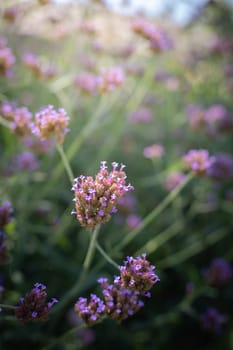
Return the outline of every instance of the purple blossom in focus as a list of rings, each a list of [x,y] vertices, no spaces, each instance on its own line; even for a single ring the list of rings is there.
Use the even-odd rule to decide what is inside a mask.
[[[49,313],[53,305],[59,301],[53,297],[50,302],[46,302],[47,297],[46,288],[47,287],[40,283],[35,283],[33,288],[30,292],[26,293],[25,297],[21,298],[19,304],[15,309],[16,318],[22,323],[30,321],[48,321]]]
[[[87,298],[80,297],[76,303],[75,306],[75,312],[77,312],[80,317],[87,325],[91,325],[97,322],[105,310],[105,306],[103,301],[94,294],[91,294],[89,303],[87,299]]]
[[[123,170],[125,166],[121,165],[118,171],[118,163],[112,163],[112,171],[108,172],[106,164],[104,160],[101,164],[100,170],[94,179],[90,176],[81,176],[74,180],[75,183],[72,189],[75,194],[75,199],[74,197],[76,211],[74,213],[81,225],[88,228],[92,228],[101,223],[104,223],[110,220],[111,214],[117,211],[116,207],[119,199],[125,194],[133,189],[133,188],[130,184],[126,185],[126,180],[127,176]]]

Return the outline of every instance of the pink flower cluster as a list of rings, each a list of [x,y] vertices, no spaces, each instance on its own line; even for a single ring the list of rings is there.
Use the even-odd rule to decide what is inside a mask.
[[[87,72],[81,72],[75,79],[75,85],[80,88],[81,91],[87,94],[91,95],[96,93],[97,91],[98,84],[97,83],[97,78],[94,74]]]
[[[205,175],[212,162],[212,158],[209,156],[209,152],[206,150],[203,149],[199,150],[190,150],[183,158],[184,163],[186,167],[194,172],[195,174],[200,175]]]
[[[18,107],[13,103],[6,101],[4,101],[0,107],[0,112],[1,116],[10,122],[10,126],[13,131],[19,136],[23,136],[27,135],[31,133],[31,129],[32,115],[29,110],[25,107]]]
[[[90,176],[81,176],[75,179],[75,183],[72,189],[75,194],[75,211],[73,212],[82,226],[88,228],[93,228],[98,224],[104,223],[110,220],[111,214],[117,211],[116,207],[119,199],[126,193],[131,190],[133,190],[133,188],[130,184],[126,185],[126,180],[127,176],[123,170],[125,166],[121,165],[118,171],[118,163],[112,162],[112,172],[107,170],[106,162],[104,160],[101,164],[100,170],[94,179]]]
[[[52,78],[57,75],[57,69],[52,65],[45,65],[41,63],[38,56],[37,57],[34,53],[28,52],[30,53],[25,53],[23,57],[23,62],[27,68],[29,68],[35,77],[40,78],[48,79]]]
[[[146,158],[150,158],[151,159],[155,158],[159,158],[163,156],[165,152],[164,147],[162,145],[158,144],[154,144],[152,145],[144,148],[144,149],[143,153]]]
[[[15,57],[12,52],[12,51],[7,45],[7,41],[6,39],[1,37],[0,40],[0,75],[8,77],[12,75],[12,66],[14,65],[15,61]]]
[[[105,93],[107,92],[111,92],[116,89],[116,87],[120,86],[123,82],[125,79],[125,75],[124,70],[120,67],[113,67],[103,72],[97,79],[98,86],[100,90],[100,91]]]
[[[62,108],[55,110],[53,106],[49,105],[36,113],[35,118],[35,123],[32,128],[32,132],[38,137],[42,140],[45,140],[51,138],[55,138],[59,144],[63,143],[65,135],[69,130],[67,127],[70,118],[67,115],[66,111]]]

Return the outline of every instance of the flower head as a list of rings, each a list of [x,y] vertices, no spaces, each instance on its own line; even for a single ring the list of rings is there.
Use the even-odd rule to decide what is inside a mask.
[[[103,301],[94,294],[91,294],[89,304],[87,298],[80,297],[76,303],[75,306],[75,310],[78,314],[83,320],[86,324],[91,325],[97,322],[100,317],[104,312],[105,310],[105,306]]]
[[[151,159],[155,158],[159,158],[163,156],[165,152],[164,147],[162,145],[158,144],[154,144],[152,145],[144,148],[144,149],[143,153],[146,158],[151,158]]]
[[[200,320],[202,329],[208,332],[216,334],[221,334],[222,330],[222,327],[227,320],[226,316],[221,314],[217,309],[213,307],[209,307],[200,317]]]
[[[119,322],[120,322],[135,314],[145,304],[140,300],[138,298],[139,292],[131,290],[127,288],[122,287],[120,283],[116,279],[113,284],[109,284],[107,278],[100,278],[98,281],[101,287],[104,299],[105,305],[105,312],[107,316]]]
[[[128,256],[124,262],[124,265],[119,267],[120,271],[120,282],[122,286],[131,290],[138,291],[142,295],[149,296],[148,292],[152,287],[152,286],[159,281],[159,277],[154,273],[155,266],[151,265],[147,259],[146,254],[142,254],[136,258],[130,257]]]
[[[233,278],[233,269],[232,267],[225,259],[221,258],[217,258],[213,259],[209,267],[203,271],[204,278],[205,278],[208,284],[215,286],[220,286],[224,285],[228,282]]]
[[[106,162],[104,160],[101,164],[100,170],[94,179],[90,176],[81,176],[74,180],[75,183],[72,189],[75,194],[75,199],[74,197],[76,211],[74,213],[82,226],[89,228],[94,228],[97,224],[104,223],[110,220],[111,214],[117,211],[116,207],[119,199],[127,192],[133,189],[133,188],[130,184],[126,185],[126,175],[124,171],[124,165],[121,165],[118,171],[118,163],[112,163],[112,172],[107,170]]]
[[[11,69],[15,62],[15,57],[12,52],[12,51],[9,47],[1,45],[0,48],[0,76],[6,76],[6,77],[10,76],[12,72]]]
[[[53,106],[49,105],[38,112],[35,116],[35,124],[33,127],[33,133],[38,136],[41,140],[45,140],[51,138],[55,138],[58,143],[63,143],[65,135],[68,131],[67,126],[70,118],[67,115],[66,111],[62,108],[55,110]]]
[[[15,312],[17,318],[20,322],[35,321],[39,320],[40,321],[44,321],[48,320],[49,312],[53,305],[59,301],[54,298],[49,302],[47,304],[46,299],[47,299],[46,286],[40,283],[35,283],[33,288],[30,292],[26,293],[25,297],[21,298],[20,301],[19,306],[16,307]]]
[[[115,90],[115,88],[121,85],[125,79],[125,75],[124,70],[120,67],[113,67],[109,69],[102,73],[102,75],[97,78],[97,83],[99,87],[99,89],[103,92],[110,92],[114,90]]]
[[[226,154],[219,154],[211,158],[212,159],[210,165],[207,171],[207,175],[211,177],[213,179],[217,181],[223,181],[232,177],[233,177],[233,159],[230,155]]]
[[[200,150],[190,150],[183,158],[184,164],[185,162],[186,167],[193,171],[195,174],[200,175],[206,174],[207,170],[210,166],[211,162],[211,158],[207,150],[202,149]]]

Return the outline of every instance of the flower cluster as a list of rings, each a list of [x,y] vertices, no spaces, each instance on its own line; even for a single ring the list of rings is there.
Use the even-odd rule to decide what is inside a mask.
[[[45,140],[51,138],[55,138],[58,143],[63,143],[65,135],[69,131],[67,127],[70,118],[67,115],[66,111],[62,108],[55,110],[53,106],[49,105],[36,113],[35,118],[35,124],[32,129],[33,133],[42,140]]]
[[[147,261],[145,253],[135,259],[132,257],[128,257],[124,263],[124,266],[120,266],[120,276],[116,276],[112,284],[109,283],[107,278],[99,278],[98,282],[100,285],[104,300],[103,302],[95,295],[91,295],[91,299],[88,305],[86,298],[80,298],[75,305],[75,310],[82,319],[88,324],[92,324],[98,320],[102,316],[106,316],[118,322],[120,322],[135,314],[140,308],[144,306],[144,302],[139,299],[140,296],[150,297],[149,291],[155,283],[159,281],[158,276],[154,274],[153,270],[156,268]]]
[[[124,194],[133,189],[133,188],[130,184],[126,185],[126,180],[127,176],[123,170],[125,166],[121,165],[118,171],[118,164],[114,162],[112,164],[112,171],[108,172],[106,164],[104,160],[101,164],[100,170],[94,179],[90,176],[81,176],[75,179],[75,183],[72,189],[75,194],[75,211],[73,212],[76,216],[82,227],[92,228],[99,224],[104,223],[110,220],[111,214],[117,211],[116,204],[117,206],[118,201]]]
[[[216,308],[210,307],[200,316],[200,321],[202,329],[206,331],[217,335],[221,334],[223,325],[225,324],[227,320],[226,316],[221,314]]]
[[[49,302],[47,304],[46,299],[47,299],[46,286],[40,283],[35,283],[33,288],[30,292],[26,293],[25,297],[21,298],[19,305],[15,309],[15,313],[17,318],[20,322],[35,321],[39,320],[40,321],[44,321],[48,320],[49,312],[53,305],[59,301],[54,298]]]
[[[169,191],[171,191],[184,182],[186,178],[185,174],[180,172],[173,172],[169,174],[165,180],[164,184],[165,188]]]
[[[150,46],[150,47],[153,51],[157,53],[162,52],[172,47],[172,42],[171,40],[166,34],[144,19],[142,18],[136,18],[132,23],[132,27],[133,31],[148,40],[149,40]]]
[[[200,175],[204,175],[207,173],[207,169],[210,167],[212,160],[207,150],[202,149],[200,150],[190,150],[183,158],[184,163],[186,167],[194,172],[195,174]]]
[[[142,107],[137,110],[129,114],[129,121],[133,123],[148,123],[153,120],[153,115],[150,109],[146,107]]]
[[[15,62],[15,58],[13,54],[11,49],[7,46],[7,40],[4,38],[0,38],[0,76],[7,76],[5,77],[11,76],[12,72],[12,66],[13,66]]]
[[[78,301],[76,302],[75,306],[75,310],[84,321],[86,324],[91,325],[95,323],[105,311],[105,306],[103,301],[94,294],[91,294],[89,304],[87,298],[80,297]]]
[[[38,78],[50,79],[57,75],[57,69],[52,65],[45,65],[41,63],[39,57],[34,54],[35,53],[27,52],[29,53],[25,53],[22,59],[25,66],[30,69],[34,76]]]
[[[150,265],[150,264],[146,257],[146,254],[142,254],[142,255],[135,258],[128,256],[124,262],[124,265],[119,267],[120,271],[120,277],[121,285],[124,287],[134,291],[138,291],[142,295],[149,296],[148,292],[154,284],[158,282],[159,280],[158,276],[154,272],[156,266]]]
[[[233,278],[233,269],[232,267],[225,259],[221,258],[215,258],[211,263],[209,267],[203,271],[203,275],[209,285],[212,285],[217,287],[220,286],[224,285],[228,282]]]
[[[150,158],[151,159],[155,158],[159,158],[163,156],[165,152],[164,147],[162,145],[158,144],[154,144],[152,145],[144,148],[144,149],[143,153],[146,158]]]
[[[230,155],[226,154],[219,154],[212,157],[211,163],[207,171],[207,175],[213,179],[217,181],[221,181],[232,178],[233,176],[233,159]]]
[[[75,81],[75,85],[79,87],[81,91],[87,94],[95,94],[97,90],[97,79],[95,75],[87,72],[82,72],[76,77]]]
[[[101,92],[112,92],[117,87],[121,85],[125,79],[125,75],[124,70],[120,67],[113,67],[105,71],[98,77],[97,78],[97,83],[99,88]]]

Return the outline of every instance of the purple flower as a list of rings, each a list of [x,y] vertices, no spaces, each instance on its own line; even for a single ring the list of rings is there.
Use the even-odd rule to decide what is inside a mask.
[[[186,167],[193,171],[194,173],[198,175],[202,175],[206,174],[208,168],[210,167],[212,159],[209,155],[208,151],[204,149],[200,149],[202,150],[190,150],[183,158],[184,163]]]
[[[207,171],[207,175],[217,181],[223,181],[225,180],[233,177],[233,159],[230,155],[226,154],[219,154],[213,157],[212,157],[210,165]]]
[[[144,304],[139,298],[138,300],[139,292],[131,290],[127,288],[122,287],[122,286],[117,279],[114,280],[114,284],[109,284],[107,278],[102,278],[98,280],[101,287],[104,299],[105,305],[105,312],[107,316],[119,322],[120,322],[135,314]]]
[[[0,264],[4,264],[7,260],[8,259],[6,243],[5,244],[6,236],[4,233],[5,232],[0,231]],[[1,295],[2,290],[0,285],[0,297]]]
[[[112,213],[116,212],[116,206],[119,200],[124,194],[133,189],[133,188],[130,184],[126,185],[126,175],[124,171],[124,165],[121,165],[119,170],[117,170],[118,164],[116,163],[112,163],[113,168],[111,172],[108,172],[106,162],[102,162],[99,172],[94,179],[90,176],[81,176],[74,180],[75,183],[72,189],[75,194],[75,214],[82,227],[92,228],[101,223],[109,221]]]
[[[150,109],[146,107],[142,107],[137,110],[133,112],[129,115],[129,121],[133,123],[148,123],[153,120],[153,115]]]
[[[11,206],[11,202],[10,201],[6,201],[1,205],[0,206],[0,231],[2,228],[3,230],[5,226],[13,220],[12,216],[13,210]]]
[[[91,325],[97,322],[105,310],[105,306],[102,300],[95,295],[96,294],[91,294],[89,303],[87,299],[87,298],[80,297],[76,303],[75,306],[75,310],[78,314],[83,320],[86,324]]]
[[[10,76],[12,72],[11,69],[15,62],[15,58],[10,48],[5,45],[7,45],[7,41],[1,41],[0,50],[0,76],[6,76],[6,77]]]
[[[23,323],[29,321],[47,321],[48,319],[50,310],[54,304],[58,302],[58,300],[54,298],[49,302],[47,304],[46,299],[47,299],[46,286],[40,283],[35,283],[33,288],[30,292],[26,293],[25,297],[21,298],[19,305],[15,309],[15,313],[18,320]]]
[[[232,279],[233,275],[233,269],[232,267],[225,259],[221,258],[214,258],[209,267],[203,271],[203,275],[206,280],[208,284],[215,286],[220,286],[224,285]]]
[[[67,115],[66,111],[62,108],[55,110],[53,106],[51,105],[41,109],[35,116],[35,124],[32,131],[37,136],[42,140],[45,140],[51,138],[55,138],[58,143],[63,143],[65,135],[69,130],[67,129],[68,123],[70,118]]]
[[[165,188],[169,191],[171,191],[184,182],[186,178],[185,174],[180,172],[174,172],[169,174],[165,180],[164,184]]]
[[[220,334],[221,334],[223,325],[225,324],[227,320],[226,316],[221,314],[216,308],[210,307],[200,316],[200,321],[202,329],[206,331],[217,335]]]
[[[147,259],[145,254],[143,254],[134,259],[133,257],[127,257],[125,261],[124,260],[124,265],[119,267],[120,271],[120,282],[122,286],[131,290],[136,291],[143,295],[149,296],[148,292],[152,287],[152,286],[159,281],[159,277],[154,273],[155,266],[151,265]]]
[[[126,224],[127,228],[131,230],[135,228],[140,225],[141,221],[142,222],[141,218],[137,215],[135,214],[131,214],[127,216],[126,220]]]

